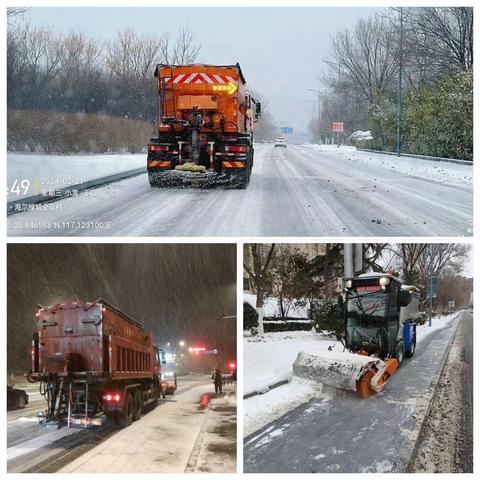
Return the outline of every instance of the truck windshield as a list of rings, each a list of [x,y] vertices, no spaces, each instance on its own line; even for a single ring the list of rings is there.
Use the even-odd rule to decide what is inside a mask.
[[[386,291],[382,290],[370,291],[364,292],[352,291],[348,293],[347,302],[347,329],[348,343],[352,345],[363,345],[376,342],[377,333],[379,329],[386,327],[385,319],[387,302],[387,296]]]

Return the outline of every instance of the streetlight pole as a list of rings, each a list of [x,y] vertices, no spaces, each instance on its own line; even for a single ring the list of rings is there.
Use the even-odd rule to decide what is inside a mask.
[[[311,131],[310,132],[310,140],[312,144],[313,142],[313,134],[314,116],[315,102],[311,100],[303,100],[308,103],[309,103],[311,107],[310,110],[310,121],[309,126]]]
[[[401,155],[401,130],[402,96],[402,89],[403,49],[403,10],[400,6],[400,29],[399,52],[399,67],[398,78],[397,101],[397,146],[396,144],[397,156],[400,157]]]
[[[309,88],[308,91],[313,92],[316,94],[315,100],[314,103],[314,108],[316,105],[317,109],[317,114],[313,113],[314,126],[316,127],[316,132],[313,133],[319,133],[319,129],[320,117],[321,116],[320,111],[321,104],[320,99],[321,99],[322,91],[318,89]],[[316,140],[318,140],[320,136],[318,136]]]
[[[430,243],[430,252],[429,273],[429,325],[431,328],[432,324],[432,320],[433,300],[433,272],[434,250],[434,245]]]

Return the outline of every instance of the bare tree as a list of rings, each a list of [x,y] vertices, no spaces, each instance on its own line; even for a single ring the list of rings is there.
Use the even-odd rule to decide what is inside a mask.
[[[255,137],[257,141],[272,140],[278,132],[277,128],[274,122],[274,118],[269,108],[270,104],[269,100],[260,92],[254,89],[250,89],[250,92],[253,98],[261,103],[262,114],[260,119],[255,125]]]
[[[88,112],[90,109],[90,104],[95,101],[98,96],[98,90],[97,86],[100,80],[102,72],[102,59],[104,43],[88,38],[85,33],[76,33],[72,32],[63,37],[61,44],[61,51],[60,66],[57,77],[58,79],[59,103],[65,111],[83,111]]]
[[[7,19],[8,25],[10,25],[15,21],[20,18],[23,18],[25,14],[28,10],[28,8],[22,7],[7,7]]]
[[[244,244],[244,269],[248,274],[256,290],[256,308],[258,316],[258,333],[263,336],[264,332],[263,323],[263,306],[265,293],[269,283],[269,268],[271,264],[272,258],[275,248],[275,244],[271,244],[269,247],[263,244]],[[269,249],[265,252],[266,247]]]
[[[401,272],[405,282],[415,284],[421,288],[426,290],[430,265],[435,275],[436,273],[439,277],[445,274],[457,274],[462,270],[464,261],[470,250],[470,246],[467,244],[454,243],[442,244],[403,243],[395,246],[390,250],[398,259]]]
[[[424,7],[422,8],[410,8],[406,17],[408,30],[406,50],[428,62],[432,75],[458,70],[467,71],[473,67],[473,7]]]
[[[383,91],[391,85],[397,71],[397,44],[395,33],[389,27],[388,23],[379,14],[373,17],[360,20],[352,31],[346,30],[336,35],[332,40],[332,58],[326,61],[330,68],[329,82],[331,86],[337,84],[339,78],[344,84],[344,88],[357,91],[361,96],[370,102],[374,102],[378,93]]]
[[[105,62],[109,73],[112,77],[119,94],[115,102],[115,109],[129,116],[133,116],[151,120],[155,113],[154,104],[151,99],[154,82],[153,75],[155,64],[166,62],[165,52],[168,47],[168,35],[153,36],[149,35],[140,35],[132,29],[127,29],[119,32],[115,40],[108,43]]]
[[[182,65],[193,63],[197,58],[201,48],[202,47],[194,42],[194,38],[192,34],[187,27],[183,27],[178,33],[173,50],[172,63]]]

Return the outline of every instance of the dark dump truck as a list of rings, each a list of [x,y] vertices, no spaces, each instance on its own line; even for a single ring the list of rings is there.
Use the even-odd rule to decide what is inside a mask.
[[[47,306],[38,305],[39,309],[36,315],[36,329],[33,336],[31,354],[32,370],[25,375],[30,382],[39,382],[40,392],[48,403],[41,422],[48,426],[82,426],[101,425],[105,418],[122,427],[127,426],[140,418],[145,407],[155,403],[163,395],[161,383],[161,365],[166,363],[162,352],[153,342],[152,333],[144,330],[143,325],[103,299],[92,302],[73,301]]]

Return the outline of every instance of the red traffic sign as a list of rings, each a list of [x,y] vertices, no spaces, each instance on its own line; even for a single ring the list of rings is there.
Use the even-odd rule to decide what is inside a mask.
[[[332,132],[344,132],[344,122],[332,122]]]

